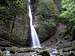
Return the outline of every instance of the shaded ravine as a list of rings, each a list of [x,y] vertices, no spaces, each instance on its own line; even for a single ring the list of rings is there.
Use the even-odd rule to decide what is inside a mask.
[[[31,8],[30,4],[31,6],[30,2],[32,1],[28,0],[28,6],[29,12],[30,24],[31,33],[32,41],[32,48],[40,48],[41,47],[39,39],[36,31],[32,22],[33,22],[33,19],[31,9]]]

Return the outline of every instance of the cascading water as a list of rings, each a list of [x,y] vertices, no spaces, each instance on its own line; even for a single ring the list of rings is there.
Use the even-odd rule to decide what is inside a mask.
[[[31,31],[32,43],[32,48],[41,48],[40,42],[38,36],[34,27],[32,23],[33,19],[31,10],[30,3],[32,1],[28,0],[29,5],[28,6],[29,12],[30,24]]]
[[[6,52],[5,56],[11,56],[10,51],[6,50],[5,52]]]

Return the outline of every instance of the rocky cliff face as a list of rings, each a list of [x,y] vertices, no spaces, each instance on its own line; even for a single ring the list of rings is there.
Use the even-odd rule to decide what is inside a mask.
[[[11,27],[9,29],[3,26],[3,25],[0,25],[0,38],[4,39],[15,44],[14,45],[22,45],[22,46],[29,46],[30,41],[29,41],[30,40],[30,37],[29,34],[30,34],[29,29],[30,27],[29,27],[29,18],[27,17],[27,15],[18,15],[16,16],[16,19],[14,23],[14,27],[11,33],[10,30],[12,28],[12,24],[11,24]],[[5,41],[4,41],[5,42]],[[6,43],[5,44],[6,44]]]
[[[32,5],[32,11],[34,19],[33,18],[33,23],[38,35],[41,42],[42,43],[46,40],[48,39],[55,34],[56,28],[56,24],[54,23],[55,21],[55,15],[50,13],[51,11],[50,12],[50,8],[49,6],[48,8],[49,4],[47,4],[48,0],[45,4],[42,0],[40,1],[41,0],[37,1],[37,0],[31,3]],[[30,29],[29,22],[29,18],[27,14],[27,12],[22,15],[22,13],[16,15],[16,19],[15,20],[13,30],[12,27],[12,20],[11,23],[9,25],[11,26],[9,28],[5,27],[3,27],[5,26],[0,24],[0,38],[2,38],[8,40],[10,42],[14,43],[14,45],[21,46],[30,46],[31,44]],[[53,8],[55,13],[57,11],[54,9],[57,9],[53,7],[52,10]],[[54,5],[52,6],[56,5],[52,2]],[[12,28],[12,32],[11,30]]]
[[[56,31],[56,27],[55,18],[56,20],[55,16],[59,13],[58,8],[59,10],[58,6],[58,2],[54,3],[56,2],[52,0],[43,1],[43,0],[40,1],[40,0],[37,2],[35,3],[37,4],[32,4],[32,8],[33,7],[36,9],[32,11],[34,14],[33,13],[34,19],[33,23],[37,31],[40,41],[43,42],[48,39],[53,35],[54,35]],[[51,3],[51,7],[50,5]],[[60,5],[60,4],[59,3],[59,5]],[[36,6],[33,6],[34,5]],[[56,7],[55,8],[55,6],[56,6]]]
[[[12,36],[11,36],[14,42],[15,40],[15,43],[23,46],[29,46],[30,44],[29,45],[30,41],[30,34],[29,27],[30,29],[29,24],[29,17],[28,19],[27,15],[18,15],[16,19],[14,28],[13,29]]]

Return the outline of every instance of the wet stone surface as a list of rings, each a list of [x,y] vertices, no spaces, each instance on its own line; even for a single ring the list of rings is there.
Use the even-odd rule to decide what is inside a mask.
[[[13,50],[10,48],[9,49],[11,50],[2,51],[1,50],[0,55],[9,56],[75,56],[75,50],[74,50],[70,48],[67,48],[63,49],[65,48],[61,49],[49,48],[18,48],[14,47]],[[12,51],[12,52],[11,53],[11,51]]]

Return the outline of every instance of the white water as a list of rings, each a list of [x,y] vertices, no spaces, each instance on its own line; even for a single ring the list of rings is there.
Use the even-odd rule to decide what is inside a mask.
[[[51,48],[51,49],[52,52],[50,52],[50,56],[58,56],[56,55],[58,52],[56,48]]]
[[[6,50],[6,52],[5,56],[11,56],[10,51]]]
[[[30,4],[30,0],[28,0],[29,4],[28,6],[29,12],[30,24],[31,31],[32,43],[32,48],[41,48],[40,42],[38,36],[34,27],[32,23],[33,19],[31,9]]]

